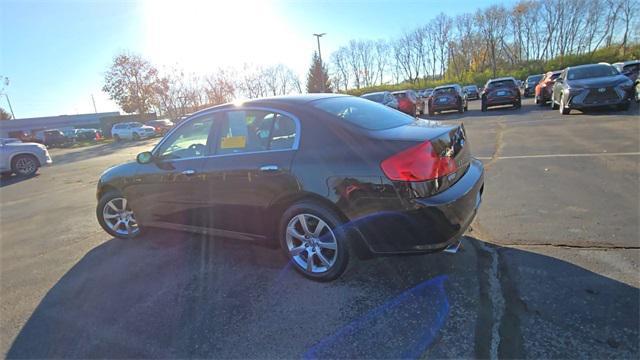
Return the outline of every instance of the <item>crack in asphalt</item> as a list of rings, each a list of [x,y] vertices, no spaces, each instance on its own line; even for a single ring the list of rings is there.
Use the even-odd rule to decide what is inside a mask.
[[[487,169],[497,161],[502,150],[504,133],[507,129],[506,128],[505,120],[501,120],[503,121],[498,122],[498,130],[497,130],[495,143],[496,145],[495,149],[488,162],[484,164],[485,169]]]

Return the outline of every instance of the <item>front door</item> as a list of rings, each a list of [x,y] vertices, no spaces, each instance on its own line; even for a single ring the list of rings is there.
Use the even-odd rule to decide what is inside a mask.
[[[269,221],[273,221],[267,212],[268,208],[279,196],[297,191],[298,187],[296,179],[290,172],[292,162],[297,148],[299,133],[299,122],[292,117],[271,110],[240,109],[226,112],[218,120],[215,155],[206,159],[203,165],[203,172],[206,178],[208,203],[205,222],[207,227],[225,231],[234,232],[238,235],[265,235],[265,226]]]
[[[142,225],[185,225],[194,226],[198,225],[198,212],[203,202],[203,195],[206,188],[206,183],[202,171],[205,157],[210,156],[212,149],[212,132],[215,114],[208,114],[199,116],[188,120],[183,124],[154,150],[155,159],[152,163],[141,165],[127,196],[138,219]]]

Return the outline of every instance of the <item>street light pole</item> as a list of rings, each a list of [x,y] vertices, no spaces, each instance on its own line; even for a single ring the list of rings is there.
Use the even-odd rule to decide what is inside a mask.
[[[317,34],[313,34],[317,39],[318,54],[321,64],[322,62],[321,52],[320,43],[320,38],[325,35],[327,34],[325,33],[321,33]]]
[[[320,38],[325,35],[327,34],[325,33],[314,33],[313,36],[315,36],[317,39],[318,53],[319,60],[322,67],[323,69],[323,64],[321,54],[320,42]],[[326,90],[325,88],[326,80],[327,79],[323,79],[322,84],[322,91],[325,92]],[[324,71],[321,71],[322,74],[324,74]]]

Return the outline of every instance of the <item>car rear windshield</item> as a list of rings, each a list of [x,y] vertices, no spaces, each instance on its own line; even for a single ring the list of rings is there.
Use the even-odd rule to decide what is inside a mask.
[[[516,87],[516,83],[511,79],[507,79],[505,80],[501,80],[490,82],[487,87],[490,88],[510,87]]]
[[[335,116],[347,122],[362,128],[370,130],[382,130],[410,124],[415,120],[412,117],[403,113],[381,104],[364,99],[355,97],[337,97],[319,100],[314,102],[313,106],[325,112]]]
[[[473,85],[469,86],[465,86],[464,90],[465,89],[466,90],[470,90],[477,91],[477,86]]]
[[[609,65],[601,64],[589,66],[569,69],[567,76],[568,80],[576,80],[590,78],[602,77],[618,75],[619,73],[614,67]]]
[[[384,97],[384,94],[382,93],[379,93],[375,94],[371,94],[363,95],[362,97],[369,100],[377,102],[382,102]]]
[[[439,88],[435,90],[434,90],[433,94],[434,96],[443,95],[455,95],[456,93],[456,89],[453,87],[448,87],[446,88]]]
[[[537,75],[539,76],[532,76],[527,78],[527,83],[531,84],[533,83],[537,83],[542,79],[542,75]]]

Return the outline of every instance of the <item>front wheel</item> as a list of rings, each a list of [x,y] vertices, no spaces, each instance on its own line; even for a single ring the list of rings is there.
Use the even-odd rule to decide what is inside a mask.
[[[279,236],[282,248],[295,269],[307,278],[317,281],[330,281],[335,279],[343,273],[348,265],[350,253],[346,234],[339,216],[329,209],[311,202],[304,201],[294,204],[285,211],[280,221],[279,230]]]
[[[39,161],[32,155],[17,155],[12,161],[12,171],[19,176],[26,177],[34,175],[37,171],[39,166]]]
[[[118,238],[132,238],[140,235],[142,229],[137,222],[134,214],[129,205],[127,200],[123,195],[116,191],[109,191],[102,196],[96,209],[96,213],[99,223],[104,230],[111,235]]]

